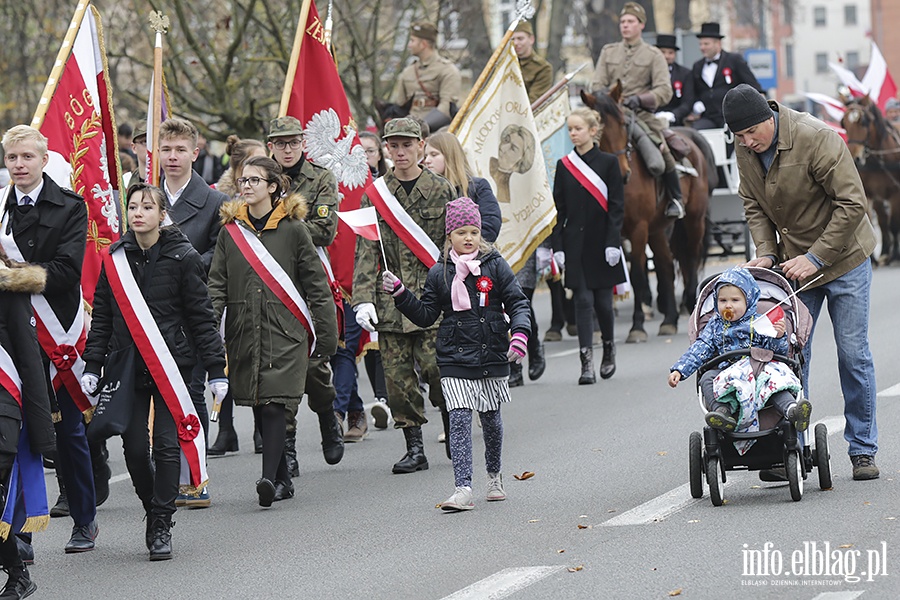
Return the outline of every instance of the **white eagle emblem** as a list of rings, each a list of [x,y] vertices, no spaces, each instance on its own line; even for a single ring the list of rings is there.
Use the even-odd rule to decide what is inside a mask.
[[[353,146],[356,135],[355,129],[349,125],[342,128],[339,116],[332,108],[315,113],[305,127],[306,152],[309,159],[316,164],[330,170],[335,176],[338,182],[351,189],[364,185],[370,176],[364,148],[360,145]]]

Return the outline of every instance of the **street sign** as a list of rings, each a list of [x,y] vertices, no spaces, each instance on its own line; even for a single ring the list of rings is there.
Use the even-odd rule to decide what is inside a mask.
[[[744,51],[744,57],[750,68],[759,82],[764,91],[777,87],[777,59],[775,50],[767,49],[749,49]]]

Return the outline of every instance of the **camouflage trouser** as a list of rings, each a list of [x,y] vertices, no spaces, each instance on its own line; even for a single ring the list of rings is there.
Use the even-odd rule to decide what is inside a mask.
[[[333,404],[336,394],[332,381],[332,375],[329,365],[329,358],[310,358],[306,375],[305,390],[309,407],[315,413],[333,412]],[[287,433],[296,431],[297,424],[296,417],[299,405],[286,406]]]
[[[440,375],[436,362],[436,330],[405,334],[385,332],[379,332],[379,346],[381,352],[389,404],[396,428],[420,426],[427,422],[424,411],[424,399],[420,390],[415,365],[419,364],[423,380],[429,384],[429,399],[434,407],[444,407],[445,403],[441,389]]]

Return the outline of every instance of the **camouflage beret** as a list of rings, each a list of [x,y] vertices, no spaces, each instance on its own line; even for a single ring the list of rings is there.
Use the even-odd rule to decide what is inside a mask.
[[[268,140],[277,137],[295,135],[303,135],[303,127],[300,121],[294,117],[288,116],[284,116],[271,120],[269,129]]]
[[[422,139],[422,135],[420,126],[414,119],[407,117],[396,118],[389,121],[385,124],[382,138],[386,139],[390,137],[407,137],[411,138]]]
[[[628,2],[624,4],[619,17],[629,14],[636,17],[641,23],[646,23],[646,11],[641,5],[635,2]]]
[[[438,31],[437,27],[432,23],[423,21],[414,23],[411,26],[410,32],[413,36],[430,41],[430,42],[435,43],[437,39]]]

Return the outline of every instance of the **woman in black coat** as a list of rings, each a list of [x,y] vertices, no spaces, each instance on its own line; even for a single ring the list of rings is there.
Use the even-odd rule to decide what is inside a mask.
[[[600,152],[593,139],[602,131],[599,116],[595,111],[586,108],[575,110],[568,118],[569,135],[575,147],[574,154],[558,162],[553,192],[558,214],[554,233],[554,248],[562,248],[565,254],[565,286],[573,290],[582,369],[578,384],[591,384],[595,382],[592,351],[593,313],[597,314],[603,341],[603,355],[600,372],[602,378],[610,378],[615,371],[613,287],[626,279],[620,248],[624,211],[624,188],[618,160],[611,154]],[[574,159],[592,171],[606,185],[605,206],[579,181],[570,169]]]

